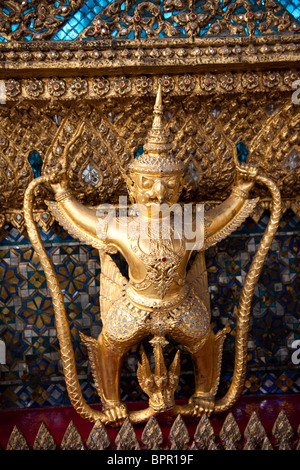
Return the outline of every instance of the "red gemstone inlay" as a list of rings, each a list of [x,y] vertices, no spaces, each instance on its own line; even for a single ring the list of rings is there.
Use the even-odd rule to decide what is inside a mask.
[[[165,262],[166,260],[165,256],[164,258],[163,256],[162,261]]]

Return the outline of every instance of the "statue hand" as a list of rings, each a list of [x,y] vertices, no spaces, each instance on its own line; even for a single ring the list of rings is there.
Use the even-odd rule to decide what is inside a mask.
[[[58,164],[51,168],[47,168],[45,172],[45,176],[48,176],[48,180],[49,185],[53,191],[57,195],[63,193],[68,190],[68,182],[65,170],[59,162]],[[67,144],[63,152],[62,161],[67,161],[68,153],[71,147],[80,136],[84,127],[85,123],[86,122],[82,122],[78,127],[75,132],[71,140]]]
[[[45,174],[47,177],[49,181],[49,185],[55,194],[59,194],[64,192],[68,190],[69,187],[68,184],[67,176],[64,170],[63,172],[60,164],[57,164],[55,167],[46,169]]]
[[[251,190],[254,185],[256,177],[258,173],[258,169],[257,166],[249,164],[240,164],[236,166],[236,179],[235,184],[238,188],[247,193]]]

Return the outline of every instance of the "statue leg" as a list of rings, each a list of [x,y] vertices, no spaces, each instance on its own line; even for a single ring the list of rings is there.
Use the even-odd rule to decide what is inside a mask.
[[[97,363],[98,367],[98,376],[101,377],[101,398],[103,406],[103,410],[106,414],[110,421],[115,421],[121,419],[126,418],[127,412],[125,405],[122,404],[120,398],[120,376],[124,357],[127,351],[127,349],[118,348],[118,350],[107,345],[110,341],[105,337],[105,333],[101,333],[98,339],[99,351],[99,355]]]
[[[195,387],[195,391],[189,400],[189,403],[199,405],[203,411],[203,409],[209,412],[213,410],[214,404],[214,394],[212,393],[216,381],[217,373],[217,359],[216,342],[214,333],[211,331],[205,343],[196,352],[194,348],[191,351],[191,356],[194,365]]]
[[[120,391],[120,381],[121,373],[124,357],[130,348],[138,344],[146,335],[141,333],[132,336],[121,341],[109,336],[108,332],[104,328],[98,338],[97,357],[96,364],[97,372],[97,376],[99,379],[101,391],[101,400],[103,405],[103,409],[109,421],[114,422],[125,419],[128,415],[126,406],[121,402]]]
[[[196,337],[191,342],[191,338],[186,335],[182,335],[178,337],[173,336],[173,338],[185,346],[190,353],[194,364],[195,386],[195,392],[190,398],[187,407],[191,407],[192,412],[191,414],[199,416],[204,411],[210,414],[214,410],[215,397],[219,383],[223,345],[226,335],[231,330],[227,324],[224,329],[219,331],[216,336],[210,327],[204,336],[198,338],[198,342]]]
[[[190,354],[194,364],[195,386],[195,392],[189,400],[187,407],[191,409],[191,413],[197,415],[204,411],[209,413],[213,411],[217,387],[219,368],[221,353],[220,347],[221,343],[221,336],[217,338],[213,332],[210,325],[210,316],[208,311],[202,302],[196,298],[192,300],[192,304],[181,305],[181,321],[179,321],[170,333],[170,336],[176,341],[186,347]]]

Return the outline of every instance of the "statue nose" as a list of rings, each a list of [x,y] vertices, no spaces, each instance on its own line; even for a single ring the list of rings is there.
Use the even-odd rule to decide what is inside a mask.
[[[161,202],[164,201],[166,195],[167,189],[165,184],[162,179],[158,181],[157,180],[153,187],[153,197],[156,197],[160,203]]]

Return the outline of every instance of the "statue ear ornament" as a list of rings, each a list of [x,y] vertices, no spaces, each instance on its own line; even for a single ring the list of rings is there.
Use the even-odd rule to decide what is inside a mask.
[[[191,267],[184,277],[179,275],[182,259],[173,247],[169,247],[168,256],[163,255],[163,249],[168,246],[157,240],[156,247],[157,253],[150,253],[145,256],[137,247],[135,252],[130,254],[147,272],[146,276],[138,282],[123,276],[109,255],[109,247],[95,236],[86,232],[75,212],[69,208],[76,201],[69,189],[49,203],[49,208],[57,220],[70,234],[99,249],[101,266],[100,287],[100,306],[104,329],[98,339],[80,335],[87,348],[96,389],[102,401],[103,407],[101,411],[92,408],[84,400],[76,370],[76,362],[63,297],[54,266],[48,255],[33,217],[34,195],[36,186],[56,184],[61,173],[49,172],[33,180],[26,189],[24,199],[24,216],[29,238],[41,261],[53,302],[56,326],[67,389],[71,403],[80,416],[92,422],[120,426],[128,416],[132,423],[143,422],[162,412],[172,415],[199,417],[203,413],[220,413],[229,409],[237,400],[243,391],[247,365],[247,345],[253,293],[261,272],[271,243],[279,224],[281,213],[281,196],[275,182],[246,166],[240,166],[235,155],[237,171],[241,176],[249,174],[250,179],[266,186],[271,193],[273,204],[269,222],[248,272],[241,291],[236,319],[235,348],[235,362],[232,382],[225,396],[216,398],[220,377],[223,346],[226,335],[230,329],[228,325],[215,335],[212,331],[210,321],[210,308],[204,251],[199,251]],[[129,165],[129,172],[121,171],[127,185],[130,198],[133,203],[134,195],[132,173],[137,172],[148,174],[180,174],[183,182],[184,166],[182,161],[171,153],[170,139],[163,126],[162,90],[159,86],[155,104],[153,124],[142,154]],[[137,374],[140,385],[149,397],[149,407],[136,411],[128,411],[118,398],[118,390],[111,390],[107,378],[106,369],[120,363],[121,358],[131,344],[133,332],[136,343],[153,333],[152,343],[156,369],[152,372],[147,357],[143,354]],[[177,353],[168,371],[162,354],[168,336],[185,345],[199,367],[209,361],[212,367],[205,389],[201,388],[199,377],[195,376],[196,391],[187,404],[177,405],[174,396],[180,373],[180,357]],[[234,204],[239,203],[239,210],[225,222],[217,232],[204,241],[204,249],[221,240],[238,227],[252,211],[257,201],[249,200],[247,191],[240,189],[237,182],[232,191]],[[80,136],[85,124],[81,122],[64,150],[65,158],[73,144]],[[159,295],[160,286],[165,291],[165,280],[179,291],[178,296],[167,296]],[[118,331],[114,325],[122,311],[126,313]],[[116,369],[116,378],[120,373],[120,369]],[[144,295],[145,291],[150,292],[149,297]],[[67,169],[64,163],[62,173]],[[82,212],[86,206],[80,205]],[[48,155],[54,149],[49,148]],[[66,119],[60,124],[65,125]]]

